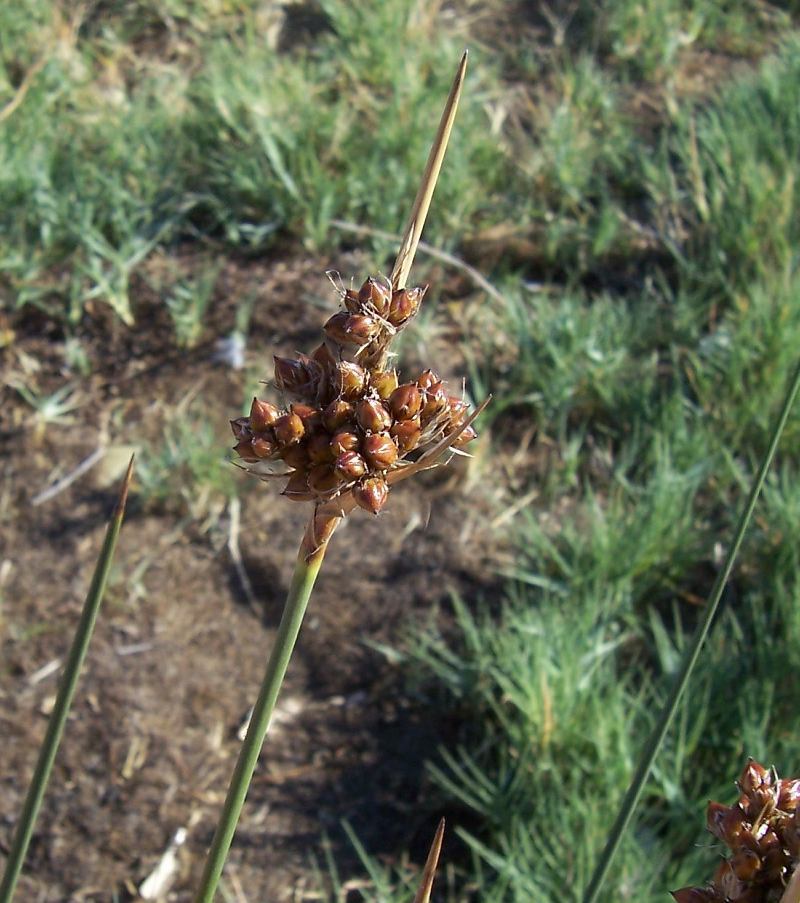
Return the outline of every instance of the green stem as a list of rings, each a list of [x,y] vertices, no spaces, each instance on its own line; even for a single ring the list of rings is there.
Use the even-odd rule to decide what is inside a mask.
[[[81,667],[86,655],[104,592],[124,514],[128,490],[132,476],[133,462],[132,457],[107,531],[60,682],[55,703],[13,838],[0,887],[0,903],[10,903],[14,893],[53,766],[78,681]]]
[[[658,752],[665,737],[699,656],[735,562],[790,412],[800,388],[800,365],[798,365],[786,396],[767,451],[761,463],[740,518],[723,566],[715,581],[704,609],[704,615],[696,630],[691,646],[684,657],[681,669],[655,727],[647,741],[632,782],[626,794],[603,851],[583,897],[584,903],[595,903],[622,838],[629,825]]]
[[[247,733],[242,745],[195,899],[195,903],[212,903],[223,869],[276,702],[301,626],[308,602],[327,547],[327,543],[338,521],[335,517],[323,525],[321,533],[315,534],[316,520],[313,516],[300,551],[272,651],[269,658],[259,694],[252,713]]]

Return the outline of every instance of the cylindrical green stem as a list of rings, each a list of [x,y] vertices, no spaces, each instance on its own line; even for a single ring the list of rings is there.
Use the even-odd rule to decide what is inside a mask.
[[[36,765],[11,844],[4,874],[0,883],[0,903],[10,903],[19,877],[63,732],[77,684],[81,667],[86,655],[104,592],[123,518],[133,467],[132,458],[118,498],[116,507],[108,526],[103,544],[61,679],[56,698]]]
[[[195,899],[195,903],[212,903],[269,724],[315,581],[323,560],[328,540],[336,522],[331,520],[323,529],[323,535],[316,539],[313,518],[301,548],[272,651],[269,658],[259,694],[252,713],[246,736],[243,742]]]

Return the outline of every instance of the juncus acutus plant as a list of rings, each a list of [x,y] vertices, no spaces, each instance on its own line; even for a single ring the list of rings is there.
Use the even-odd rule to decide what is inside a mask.
[[[303,616],[328,543],[337,525],[357,507],[377,516],[386,506],[392,486],[422,470],[443,464],[476,436],[472,423],[483,407],[471,412],[460,394],[447,387],[433,368],[403,378],[394,367],[391,342],[418,312],[427,288],[406,285],[455,115],[467,64],[464,53],[451,90],[391,276],[369,276],[358,289],[339,288],[340,309],[323,325],[319,344],[307,354],[274,358],[274,383],[284,401],[280,406],[254,397],[248,416],[231,421],[240,466],[267,481],[280,480],[285,498],[310,505],[310,514],[278,631],[197,894],[197,903],[210,903],[215,892]],[[420,900],[429,898],[431,875],[420,890]]]

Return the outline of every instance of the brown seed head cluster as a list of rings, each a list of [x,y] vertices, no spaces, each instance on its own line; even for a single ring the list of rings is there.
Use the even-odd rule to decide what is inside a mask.
[[[737,782],[740,792],[739,801],[732,806],[710,801],[707,811],[707,828],[730,849],[731,855],[720,863],[710,884],[705,887],[687,887],[673,892],[672,896],[680,903],[772,903],[780,900],[788,880],[800,861],[800,779],[778,779],[775,773],[750,759]]]
[[[369,277],[358,291],[342,290],[343,307],[324,324],[325,339],[309,356],[300,354],[295,358],[275,357],[274,382],[288,402],[284,408],[254,397],[249,416],[231,421],[237,452],[247,469],[263,477],[289,476],[283,495],[295,500],[325,501],[349,491],[359,506],[376,515],[385,505],[389,491],[389,474],[457,428],[464,419],[468,405],[459,397],[450,395],[444,383],[433,370],[427,370],[414,380],[401,384],[396,370],[388,365],[390,341],[417,312],[426,288],[393,289],[389,283]],[[471,426],[466,427],[452,445],[460,448],[477,435]]]

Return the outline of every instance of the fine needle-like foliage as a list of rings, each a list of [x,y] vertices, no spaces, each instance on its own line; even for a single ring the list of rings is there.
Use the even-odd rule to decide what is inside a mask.
[[[407,288],[405,284],[415,254],[455,116],[466,68],[466,52],[461,60],[412,210],[391,279],[367,278],[359,290],[340,289],[342,308],[324,324],[322,343],[309,354],[292,359],[275,357],[274,383],[289,401],[285,409],[254,397],[249,416],[231,421],[242,468],[263,479],[286,478],[283,494],[290,500],[312,502],[313,506],[274,645],[198,889],[196,903],[212,902],[313,586],[330,539],[339,522],[358,506],[377,516],[385,506],[392,485],[424,469],[436,466],[448,452],[455,453],[476,436],[472,423],[484,406],[470,413],[464,400],[450,393],[435,371],[428,368],[414,380],[402,383],[391,362],[390,343],[418,312],[427,287]],[[429,897],[434,864],[430,864],[419,900]]]

